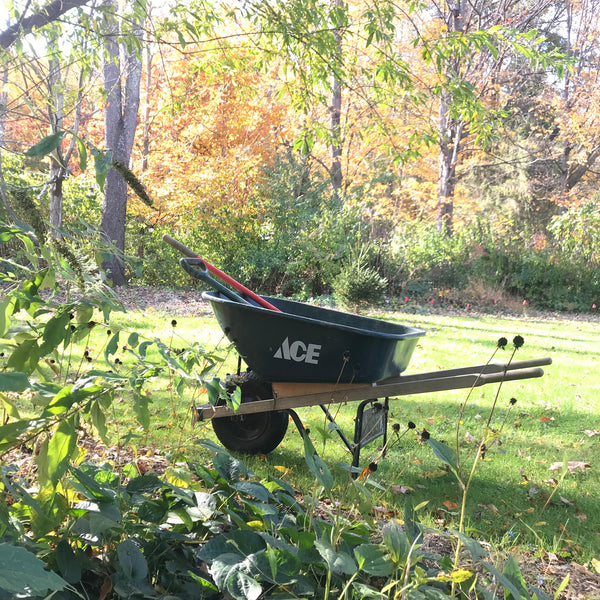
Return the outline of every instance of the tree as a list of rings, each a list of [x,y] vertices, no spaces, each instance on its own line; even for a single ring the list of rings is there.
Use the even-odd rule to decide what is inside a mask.
[[[112,160],[129,167],[136,130],[140,97],[140,85],[142,70],[139,41],[141,37],[139,25],[139,15],[133,14],[134,29],[130,32],[129,45],[119,42],[119,27],[124,21],[107,23],[108,32],[105,37],[104,78],[104,89],[106,94],[105,117],[105,136],[106,148],[111,152]],[[125,224],[127,208],[127,183],[115,168],[110,168],[106,175],[101,227],[103,234],[108,241],[114,243],[119,253],[124,253],[125,241]],[[113,283],[119,287],[127,283],[123,258],[117,253],[107,260],[105,266]],[[112,5],[113,0],[107,0],[107,5]]]
[[[437,38],[437,71],[440,78],[438,134],[439,160],[437,219],[437,230],[451,236],[453,229],[454,196],[459,178],[458,169],[465,150],[479,142],[487,143],[492,127],[498,127],[508,113],[492,104],[499,85],[508,73],[515,72],[516,57],[520,52],[533,65],[542,65],[559,53],[533,29],[554,6],[552,0],[537,0],[531,5],[492,5],[484,1],[450,0],[434,4],[436,16],[442,26]],[[513,86],[512,94],[518,95],[520,91]],[[522,85],[528,85],[523,78]]]

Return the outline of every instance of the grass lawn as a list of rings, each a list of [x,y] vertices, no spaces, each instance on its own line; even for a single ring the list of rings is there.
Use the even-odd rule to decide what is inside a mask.
[[[551,318],[394,313],[379,313],[377,317],[423,328],[427,333],[415,350],[407,374],[486,363],[501,336],[509,339],[508,347],[497,354],[495,360],[506,361],[511,356],[513,336],[520,334],[526,343],[515,355],[516,360],[550,356],[553,361],[542,378],[506,383],[501,387],[491,426],[500,430],[499,442],[488,448],[484,459],[478,463],[467,504],[467,525],[471,534],[499,549],[519,550],[544,557],[548,554],[586,562],[600,556],[600,472],[597,461],[600,455],[600,355],[598,349],[598,319],[561,316]],[[407,496],[419,509],[421,521],[440,529],[456,527],[462,496],[455,478],[419,438],[423,428],[455,449],[458,437],[461,465],[468,471],[472,464],[476,442],[480,439],[499,388],[495,384],[474,389],[417,395],[391,400],[390,423],[400,425],[400,435],[391,435],[387,455],[381,459],[377,441],[362,451],[361,467],[376,459],[379,467],[373,476],[380,484],[371,501],[381,515],[401,511]],[[215,439],[210,423],[190,424],[190,406],[206,400],[196,392],[181,399],[175,395],[169,382],[157,380],[151,388],[152,427],[148,433],[133,430],[126,414],[114,417],[114,425],[144,448],[155,445],[172,455],[184,450],[186,456],[203,462],[211,459],[194,442],[201,437]],[[237,359],[212,316],[176,317],[177,323],[173,328],[170,315],[130,310],[125,316],[114,314],[115,324],[177,344],[200,343],[208,350],[218,346],[218,354],[227,357],[219,375],[237,370]],[[298,489],[307,491],[316,485],[303,460],[303,443],[292,422],[283,443],[270,455],[242,458],[260,478],[272,475],[286,479]],[[298,410],[322,458],[332,467],[340,462],[350,462],[350,456],[335,434],[329,433],[327,423],[319,407]],[[352,438],[356,404],[330,407],[342,429]],[[461,403],[467,402],[457,431]],[[416,430],[406,430],[408,421],[416,423]],[[517,402],[509,411],[511,397]],[[340,469],[340,482],[346,476]]]

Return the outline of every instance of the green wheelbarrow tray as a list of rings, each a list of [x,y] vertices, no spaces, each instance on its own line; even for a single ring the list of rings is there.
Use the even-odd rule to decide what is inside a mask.
[[[203,298],[209,302],[221,328],[249,368],[264,381],[272,382],[321,383],[373,383],[400,375],[407,367],[419,339],[425,331],[399,324],[278,298],[266,298],[278,311],[269,310],[249,303],[236,302],[219,292],[203,292]]]

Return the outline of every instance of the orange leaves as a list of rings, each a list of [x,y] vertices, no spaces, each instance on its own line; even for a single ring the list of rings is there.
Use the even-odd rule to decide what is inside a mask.
[[[255,217],[247,201],[251,190],[255,187],[262,168],[273,157],[288,109],[270,94],[269,81],[248,63],[248,68],[234,71],[223,70],[215,72],[209,59],[192,63],[179,55],[168,58],[168,74],[156,68],[153,74],[155,85],[150,95],[151,110],[149,167],[143,178],[149,189],[153,190],[160,213],[159,220],[176,224],[182,216],[200,208],[200,215],[217,218],[220,212],[224,223],[228,221],[227,210],[250,220]],[[135,210],[145,214],[145,208],[136,206]],[[245,60],[242,51],[237,60]]]

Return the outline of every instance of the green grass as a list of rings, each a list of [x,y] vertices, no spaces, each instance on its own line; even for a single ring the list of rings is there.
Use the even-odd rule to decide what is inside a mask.
[[[467,528],[472,534],[496,547],[542,555],[547,552],[583,562],[600,557],[600,472],[596,461],[600,455],[600,434],[589,435],[600,428],[600,360],[597,349],[598,319],[479,317],[424,314],[387,313],[376,316],[420,327],[427,331],[414,352],[407,374],[485,363],[493,353],[499,337],[524,336],[525,346],[517,352],[516,360],[549,356],[553,359],[542,378],[502,384],[492,426],[501,429],[500,444],[492,446],[478,465],[467,503]],[[361,467],[376,459],[379,467],[373,476],[382,486],[372,497],[378,515],[401,515],[407,495],[415,506],[426,502],[419,514],[424,523],[441,529],[457,527],[461,491],[456,481],[421,440],[419,433],[425,427],[433,437],[455,447],[460,406],[469,392],[464,390],[410,396],[391,400],[390,423],[400,425],[400,440],[390,433],[390,449],[381,460],[377,441],[362,451]],[[112,440],[131,443],[140,455],[155,447],[172,459],[183,455],[195,461],[208,462],[212,456],[195,443],[202,438],[216,439],[208,422],[191,425],[192,407],[207,400],[196,388],[179,397],[170,380],[160,376],[148,384],[152,425],[148,432],[138,428],[128,397],[114,403],[108,418]],[[123,327],[123,341],[132,330],[150,338],[158,337],[174,348],[198,343],[226,358],[218,377],[237,370],[237,358],[212,316],[181,317],[152,312],[131,311],[126,314],[113,313],[111,328]],[[291,421],[285,440],[271,455],[242,458],[260,478],[275,475],[306,492],[316,485],[305,464],[302,441]],[[477,388],[469,395],[458,432],[462,465],[470,469],[475,443],[469,443],[470,435],[479,440],[498,390],[497,384]],[[352,460],[335,434],[327,435],[327,424],[319,407],[298,410],[322,458],[331,466]],[[330,407],[347,436],[352,438],[356,404]],[[100,361],[107,338],[105,325],[96,328],[87,346]],[[554,462],[578,461],[587,467],[574,472],[550,470]],[[496,360],[507,360],[512,350],[510,346],[496,355]],[[118,354],[125,364],[132,360],[125,349]],[[418,425],[415,430],[405,431],[409,420]],[[518,401],[509,413],[510,399]],[[346,476],[340,469],[340,482]]]
[[[393,313],[378,316],[423,328],[428,332],[415,351],[407,374],[484,363],[491,357],[499,337],[524,336],[525,346],[517,352],[516,360],[551,356],[553,364],[547,367],[542,378],[503,384],[492,424],[498,428],[505,420],[500,437],[501,445],[493,445],[478,466],[468,500],[467,525],[476,536],[495,545],[519,545],[532,552],[549,552],[585,561],[600,555],[600,481],[597,459],[600,454],[600,436],[589,434],[598,429],[600,408],[600,379],[596,321],[586,320],[423,315]],[[428,503],[421,513],[423,521],[437,527],[456,527],[461,494],[455,478],[441,464],[417,434],[425,427],[435,438],[455,447],[460,404],[467,398],[468,390],[409,396],[391,401],[390,424],[398,423],[403,433],[409,420],[418,426],[396,440],[391,436],[389,453],[379,461],[375,477],[386,489],[373,497],[379,511],[391,513],[402,508],[407,493],[415,504]],[[299,489],[309,489],[314,482],[304,463],[302,442],[292,423],[281,446],[268,456],[244,458],[259,477],[270,475],[283,476]],[[474,444],[467,441],[471,435],[478,440],[499,387],[494,384],[475,389],[467,401],[459,431],[462,464],[470,469]],[[321,456],[331,466],[351,459],[336,435],[322,435],[328,426],[319,407],[298,410]],[[220,329],[212,317],[188,318],[176,317],[175,338],[199,341],[209,347],[223,340]],[[171,447],[174,421],[165,410],[165,390],[156,389],[154,416],[165,429],[154,428],[149,442]],[[355,404],[331,407],[348,437],[352,437]],[[156,333],[170,335],[172,329],[169,318],[152,316]],[[550,469],[555,462],[578,461],[587,466],[574,472]],[[127,327],[148,326],[148,315],[127,313]],[[363,450],[361,467],[380,456],[376,442]],[[204,436],[215,439],[206,423],[198,425],[188,439]],[[224,371],[233,372],[237,365],[235,353],[229,352]],[[511,344],[497,355],[496,360],[508,360]],[[509,414],[509,399],[514,397],[518,401]],[[201,451],[195,451],[196,458],[203,459]]]

